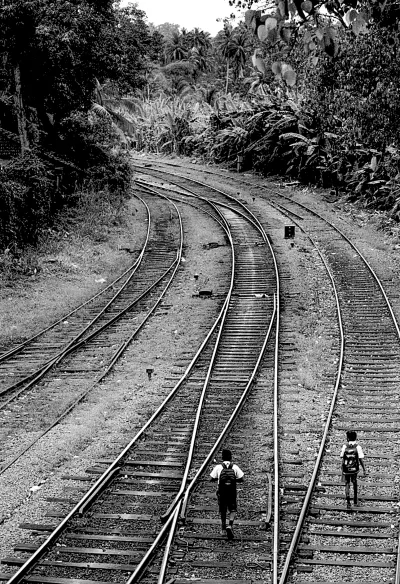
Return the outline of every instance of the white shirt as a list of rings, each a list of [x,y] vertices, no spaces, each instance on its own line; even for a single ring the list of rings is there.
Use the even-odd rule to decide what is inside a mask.
[[[211,478],[220,480],[219,479],[224,464],[227,468],[231,463],[231,461],[223,461],[223,463],[221,463],[214,467],[214,468],[210,474]],[[244,475],[243,471],[235,464],[233,464],[232,468],[235,473],[237,479],[241,479]]]
[[[360,445],[355,441],[350,441],[347,443],[351,446],[357,445],[357,451],[359,459],[363,459],[364,458],[364,454],[362,449]],[[346,445],[348,444],[344,444],[342,447],[341,453],[340,456],[343,457],[346,449]]]

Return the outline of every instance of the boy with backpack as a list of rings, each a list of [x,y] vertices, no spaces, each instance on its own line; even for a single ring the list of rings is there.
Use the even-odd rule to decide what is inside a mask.
[[[345,480],[345,493],[347,504],[347,509],[351,509],[350,496],[350,481],[352,482],[354,494],[354,505],[358,506],[358,498],[357,477],[359,470],[359,466],[361,465],[365,476],[366,472],[364,462],[364,453],[357,441],[357,433],[354,431],[347,431],[346,435],[347,439],[347,443],[343,445],[341,453],[342,463],[342,473]]]
[[[224,449],[222,452],[222,463],[215,466],[210,475],[212,481],[218,481],[217,495],[221,519],[221,535],[226,535],[229,540],[234,540],[233,525],[237,509],[237,501],[236,484],[243,481],[244,472],[236,465],[232,463],[232,455],[230,450]],[[226,526],[226,519],[227,511],[229,511],[229,524]]]

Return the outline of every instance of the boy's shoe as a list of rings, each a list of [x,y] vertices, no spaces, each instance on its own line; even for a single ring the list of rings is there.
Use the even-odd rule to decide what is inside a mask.
[[[232,540],[234,539],[234,535],[233,530],[231,526],[227,526],[226,531],[227,536],[228,540]]]
[[[222,535],[220,536],[225,536],[226,534],[226,528],[221,528],[220,534]]]

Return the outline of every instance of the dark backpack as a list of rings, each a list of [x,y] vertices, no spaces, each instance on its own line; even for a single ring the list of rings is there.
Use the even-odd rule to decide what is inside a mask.
[[[348,474],[356,474],[359,470],[359,458],[357,448],[357,444],[351,445],[347,442],[344,453],[342,463],[342,467],[343,473]]]
[[[219,478],[219,483],[218,487],[220,493],[234,493],[236,489],[236,475],[233,469],[233,464],[234,463],[230,462],[228,468],[224,463]]]

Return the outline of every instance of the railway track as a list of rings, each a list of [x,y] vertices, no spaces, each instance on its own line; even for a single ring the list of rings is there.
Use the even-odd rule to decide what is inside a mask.
[[[399,581],[398,558],[399,519],[396,486],[399,475],[399,458],[397,416],[399,368],[399,327],[379,279],[352,242],[316,212],[276,191],[262,191],[257,181],[246,180],[249,192],[237,191],[244,181],[229,176],[211,171],[214,189],[206,186],[198,171],[181,170],[177,174],[158,161],[156,170],[145,167],[147,185],[141,184],[143,191],[177,188],[176,200],[188,196],[204,209],[207,199],[229,232],[234,250],[232,288],[225,307],[193,365],[165,403],[115,461],[101,461],[90,471],[103,474],[92,490],[101,490],[100,501],[88,495],[68,513],[68,501],[59,501],[65,507],[53,516],[67,516],[70,521],[49,537],[50,554],[21,545],[16,551],[35,554],[36,567],[24,563],[24,557],[4,559],[11,566],[24,566],[13,576],[0,574],[2,580],[69,583],[73,580],[104,582],[166,581],[177,584],[223,582],[246,584],[252,582],[336,584],[345,581],[357,584]],[[279,306],[270,302],[278,282],[270,280],[274,261],[265,270],[267,245],[262,226],[271,234],[272,247],[280,247],[273,224],[282,213],[308,235],[316,266],[325,271],[325,295],[330,298],[333,363],[326,382],[320,389],[325,405],[304,421],[293,410],[301,407],[307,388],[298,386],[278,355],[285,357],[286,343],[295,351],[297,342],[286,330],[291,315],[284,315],[279,326]],[[239,493],[240,515],[234,543],[227,544],[218,534],[217,508],[207,477],[212,460],[221,447],[231,447],[250,482]],[[359,507],[346,510],[338,456],[346,432],[347,428],[356,430],[366,453],[368,475],[362,482]],[[258,340],[259,362],[254,358],[254,347],[243,352],[249,329]],[[295,304],[290,294],[284,297],[286,309]],[[280,411],[271,397],[279,391]],[[317,441],[308,454],[302,445]],[[125,563],[113,561],[123,555]],[[263,335],[255,335],[263,324]],[[263,300],[265,315],[259,309]]]
[[[339,356],[338,374],[313,473],[308,486],[296,481],[281,484],[287,505],[284,513],[298,518],[288,553],[282,552],[282,570],[279,581],[296,583],[317,582],[332,584],[345,580],[360,584],[364,582],[399,582],[399,572],[397,564],[399,527],[397,483],[399,479],[399,457],[397,415],[399,368],[399,325],[380,281],[371,267],[351,241],[331,223],[305,206],[275,192],[268,192],[268,201],[283,212],[308,233],[323,256],[332,275],[338,299],[343,340],[343,351]],[[338,457],[347,429],[356,430],[367,454],[368,475],[361,482],[360,505],[348,510],[345,506],[344,489],[341,479]],[[283,431],[286,422],[281,420]]]
[[[277,286],[275,262],[264,233],[254,221],[250,222],[245,215],[225,205],[218,210],[232,246],[232,275],[231,288],[220,316],[203,347],[195,357],[190,368],[164,404],[126,449],[113,461],[99,461],[99,466],[92,469],[92,473],[99,473],[103,476],[91,490],[95,493],[105,488],[101,504],[89,496],[69,513],[67,522],[56,530],[34,554],[32,562],[41,558],[47,548],[58,544],[27,577],[30,582],[36,578],[52,581],[60,578],[87,578],[88,574],[96,574],[90,578],[120,580],[123,573],[133,571],[133,564],[110,563],[111,559],[122,554],[136,562],[143,548],[160,528],[159,514],[164,510],[164,518],[167,522],[161,532],[165,534],[184,493],[188,481],[205,459],[210,459],[220,445],[233,420],[242,408],[252,387],[271,334],[276,313],[274,298]],[[83,547],[82,542],[100,541],[103,548]],[[20,581],[28,569],[25,565],[10,581]],[[25,564],[23,559],[6,558],[3,562],[13,565]],[[72,554],[75,561],[59,561],[59,553]],[[123,542],[129,542],[130,553],[125,553]],[[118,549],[108,548],[118,542]],[[18,551],[31,551],[22,546]],[[105,555],[110,562],[100,561]],[[141,569],[140,561],[135,571]]]
[[[67,336],[67,342],[60,351],[62,337],[58,325],[24,345],[19,352],[12,351],[1,363],[5,377],[15,369],[24,371],[22,380],[2,389],[0,396],[0,417],[3,432],[8,435],[16,434],[19,438],[18,452],[6,450],[7,442],[0,447],[1,473],[8,469],[33,445],[65,417],[111,370],[143,327],[162,299],[179,267],[183,245],[181,220],[176,206],[165,197],[152,195],[145,204],[153,208],[153,213],[158,215],[157,225],[150,223],[145,246],[142,251],[140,260],[128,274],[123,286],[115,293],[109,301],[96,308],[96,315],[91,311],[89,323],[85,320],[79,329],[82,318],[80,311],[73,322],[73,337]],[[60,339],[54,346],[57,352],[50,360],[48,351],[49,333]],[[19,400],[29,390],[30,409],[21,414],[21,404]],[[26,361],[37,369],[26,376]],[[33,361],[29,363],[29,355],[34,355]],[[45,353],[40,359],[42,347]],[[47,364],[43,367],[42,362],[47,359]],[[29,434],[34,433],[33,441]]]
[[[132,251],[135,257],[133,263],[117,278],[102,290],[74,309],[32,336],[0,353],[0,390],[1,394],[7,393],[7,387],[12,386],[18,387],[24,380],[28,381],[63,352],[68,345],[73,344],[85,333],[85,328],[94,324],[99,317],[130,282],[141,262],[149,240],[150,219],[150,211],[143,199],[140,203],[145,213],[143,219],[147,224],[147,230],[142,249]]]

